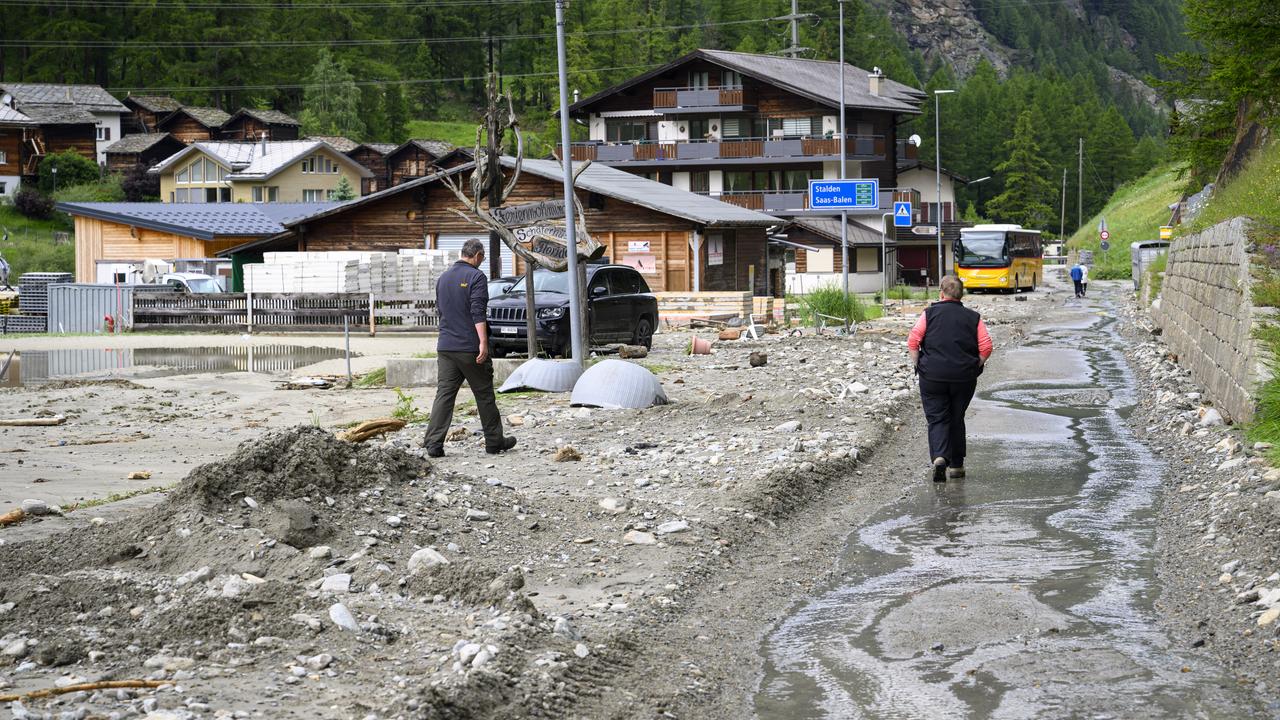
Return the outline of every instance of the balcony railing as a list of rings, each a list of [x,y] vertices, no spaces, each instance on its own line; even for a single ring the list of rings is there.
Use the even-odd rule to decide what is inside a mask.
[[[626,141],[612,142],[594,141],[571,144],[571,159],[577,161],[591,160],[604,163],[623,163],[669,161],[705,161],[725,159],[803,159],[839,157],[839,138],[819,136],[815,137],[730,138],[668,141]],[[848,159],[863,160],[882,160],[885,156],[885,141],[882,135],[847,135],[846,140],[846,151]],[[561,151],[557,146],[557,158]]]
[[[752,191],[701,191],[697,194],[705,195],[736,206],[764,212],[791,213],[809,210],[807,190],[754,190]],[[880,191],[878,202],[880,211],[891,211],[895,196],[893,191]],[[826,210],[823,214],[830,215],[832,211]]]
[[[749,108],[755,106],[755,90],[740,86],[725,86],[705,88],[684,87],[680,88],[658,88],[653,91],[653,110],[660,112],[694,112],[707,109],[734,108]]]

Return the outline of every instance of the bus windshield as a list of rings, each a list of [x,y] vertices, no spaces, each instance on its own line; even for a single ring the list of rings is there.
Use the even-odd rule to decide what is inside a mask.
[[[978,267],[1001,267],[1008,266],[1010,262],[1005,240],[1005,232],[967,232],[962,234],[957,251],[957,264],[961,266]]]

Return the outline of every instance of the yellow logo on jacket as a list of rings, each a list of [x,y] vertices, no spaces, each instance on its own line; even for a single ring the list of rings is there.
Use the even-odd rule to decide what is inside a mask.
[[[464,288],[468,287],[468,283],[466,282],[462,282],[461,284],[460,282],[460,287]]]

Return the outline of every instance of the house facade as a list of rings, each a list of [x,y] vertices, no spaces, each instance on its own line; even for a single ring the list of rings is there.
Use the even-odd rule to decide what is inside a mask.
[[[171,97],[165,96],[134,96],[130,95],[122,99],[121,103],[129,109],[130,114],[122,119],[122,133],[127,134],[140,134],[157,132],[157,126],[160,121],[182,107],[182,103]]]
[[[357,145],[349,150],[344,151],[346,155],[371,171],[372,176],[363,180],[362,195],[372,194],[385,189],[390,186],[387,156],[397,149],[397,145],[384,143],[364,143]]]
[[[572,104],[570,114],[588,125],[590,140],[571,145],[572,158],[601,163],[740,206],[782,216],[816,214],[806,206],[809,180],[838,178],[840,162],[838,63],[699,49],[671,63]],[[845,149],[848,178],[878,178],[884,201],[897,184],[898,123],[919,113],[925,94],[874,72],[846,65],[845,96],[846,125]]]
[[[387,187],[399,185],[412,180],[429,176],[446,167],[441,161],[455,151],[455,147],[451,144],[443,141],[418,139],[411,139],[386,155],[387,174]]]
[[[6,105],[36,121],[39,125],[59,128],[48,133],[60,137],[67,135],[77,136],[73,142],[59,142],[63,147],[70,146],[80,150],[83,141],[78,137],[82,131],[77,128],[87,124],[92,128],[93,148],[92,158],[100,164],[105,163],[105,148],[121,138],[121,118],[129,113],[128,109],[102,88],[95,85],[75,85],[32,83],[0,83],[0,105]],[[46,154],[39,148],[34,146],[32,154]]]
[[[242,108],[226,120],[220,129],[218,138],[224,140],[254,140],[281,141],[298,140],[300,132],[300,122],[285,113],[274,110],[266,110]]]
[[[370,171],[321,141],[234,142],[197,142],[162,161],[148,172],[159,175],[162,201],[172,203],[275,203],[322,202],[330,200],[344,177],[358,196],[364,178],[371,176]]]
[[[232,117],[221,109],[209,107],[183,106],[161,119],[155,126],[156,132],[168,133],[178,140],[188,144],[218,139],[221,127]]]
[[[106,165],[109,172],[126,173],[138,166],[149,168],[185,148],[185,144],[167,133],[139,133],[127,135],[106,149]]]

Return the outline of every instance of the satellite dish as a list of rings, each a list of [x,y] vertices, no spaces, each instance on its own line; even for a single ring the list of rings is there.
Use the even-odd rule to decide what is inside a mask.
[[[917,134],[913,134],[908,138],[908,142],[910,145],[919,147],[922,142],[921,136]]]

